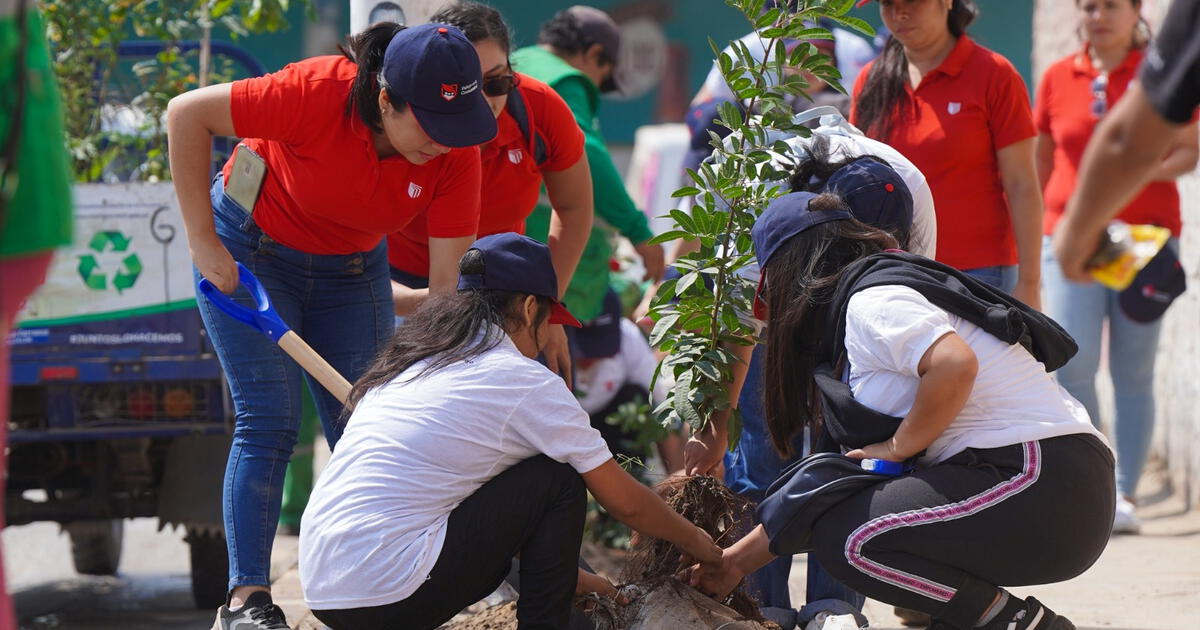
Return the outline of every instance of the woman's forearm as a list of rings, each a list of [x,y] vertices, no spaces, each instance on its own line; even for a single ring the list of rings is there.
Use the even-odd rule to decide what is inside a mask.
[[[550,219],[548,244],[559,287],[559,296],[564,295],[581,257],[590,235],[594,217],[594,202],[590,169],[586,156],[582,154],[575,164],[561,171],[547,171],[542,175],[553,210]]]
[[[213,93],[225,89],[227,102],[228,85],[210,87],[181,95],[169,101],[167,112],[167,125],[170,168],[176,194],[179,201],[189,245],[195,248],[199,243],[210,244],[217,240],[214,225],[209,189],[212,139],[214,132],[208,119],[218,106]],[[232,124],[230,120],[229,129],[221,130],[232,133]]]

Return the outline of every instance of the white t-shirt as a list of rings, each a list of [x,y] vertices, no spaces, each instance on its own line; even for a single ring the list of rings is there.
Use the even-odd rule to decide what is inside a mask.
[[[902,418],[911,410],[919,382],[917,364],[934,342],[954,331],[973,349],[979,363],[975,384],[963,410],[927,449],[920,463],[928,465],[942,461],[968,448],[992,448],[1065,435],[1085,433],[1104,438],[1092,425],[1085,408],[1060,386],[1021,344],[1007,344],[977,326],[936,306],[912,287],[889,285],[869,288],[855,293],[848,302],[845,343],[849,365],[849,384],[856,400],[875,411]]]
[[[354,411],[332,457],[317,482],[303,516],[300,541],[300,574],[307,605],[315,609],[341,609],[387,605],[407,598],[423,583],[441,552],[450,512],[483,484],[520,461],[542,453],[584,474],[612,459],[607,446],[561,378],[521,354],[507,335],[499,333],[502,338],[494,348],[475,358],[407,382],[425,363],[418,363],[392,381],[367,393]]]
[[[621,342],[618,355],[599,359],[586,367],[577,367],[575,378],[575,393],[582,408],[589,414],[595,414],[606,407],[623,385],[630,383],[638,385],[649,391],[658,362],[637,325],[623,316],[620,321]],[[666,399],[664,379],[660,377],[652,394],[652,403]]]

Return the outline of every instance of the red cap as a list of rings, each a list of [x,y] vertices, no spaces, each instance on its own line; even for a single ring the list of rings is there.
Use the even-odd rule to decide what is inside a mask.
[[[860,8],[869,3],[872,0],[858,0],[857,4],[856,2],[856,7]]]

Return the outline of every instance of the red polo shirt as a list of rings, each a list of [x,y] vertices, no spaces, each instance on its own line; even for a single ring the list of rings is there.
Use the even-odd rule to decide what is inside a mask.
[[[949,55],[938,67],[926,75],[915,90],[905,81],[906,94],[912,106],[909,117],[900,117],[901,108],[894,109],[891,136],[880,139],[897,149],[925,174],[934,198],[937,221],[937,260],[961,270],[1018,263],[1009,210],[998,169],[997,150],[1036,136],[1026,86],[1012,64],[1002,56],[974,43],[968,36],[961,36]],[[851,121],[860,128],[868,125],[858,119],[857,99],[873,67],[874,61],[862,70],[855,84]]]
[[[357,65],[342,56],[321,56],[290,64],[276,73],[232,83],[231,108],[235,132],[267,162],[267,174],[254,210],[255,223],[271,238],[287,246],[313,254],[343,254],[373,249],[384,235],[403,228],[424,212],[428,233],[446,238],[474,235],[478,222],[481,173],[478,148],[456,149],[425,164],[416,166],[400,156],[378,159],[371,132],[353,111],[347,116],[345,108]],[[232,157],[223,169],[227,178],[232,168]]]
[[[498,132],[496,138],[480,147],[484,183],[486,196],[482,202],[478,236],[507,232],[524,233],[524,222],[536,205],[542,185],[542,173],[563,170],[577,163],[583,154],[584,137],[570,109],[559,95],[548,85],[531,77],[518,73],[520,82],[518,87],[525,103],[531,131],[540,135],[544,141],[547,158],[539,167],[534,158],[532,143],[526,140],[516,121],[506,108],[498,119]],[[389,262],[394,267],[421,278],[429,275],[428,231],[422,221],[414,221],[400,231],[388,236]]]
[[[1093,96],[1091,86],[1100,72],[1093,66],[1086,46],[1084,50],[1060,60],[1046,70],[1035,98],[1035,119],[1038,131],[1051,136],[1055,144],[1053,169],[1044,191],[1045,212],[1043,225],[1045,234],[1052,234],[1077,183],[1078,171],[1086,145],[1099,121],[1092,113]],[[1180,197],[1175,182],[1151,182],[1121,212],[1118,218],[1130,224],[1151,224],[1169,228],[1177,236],[1181,229]],[[1135,49],[1115,68],[1109,73],[1106,93],[1107,107],[1110,111],[1125,92],[1130,81],[1135,79],[1144,54],[1142,50]]]

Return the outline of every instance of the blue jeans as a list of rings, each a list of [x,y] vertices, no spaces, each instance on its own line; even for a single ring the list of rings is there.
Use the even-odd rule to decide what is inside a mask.
[[[1018,267],[1014,265],[998,265],[994,266],[963,270],[963,272],[995,288],[1011,294],[1016,287],[1018,279]]]
[[[265,335],[227,315],[202,296],[196,296],[201,315],[224,370],[237,418],[224,481],[223,510],[230,565],[230,588],[247,585],[269,585],[269,559],[280,510],[285,472],[298,434],[302,405],[301,377],[306,378],[315,398],[325,434],[331,448],[342,434],[341,404],[318,383],[302,373],[301,368]],[[313,255],[281,245],[262,232],[247,213],[224,193],[222,177],[214,180],[211,195],[217,234],[235,259],[249,268],[264,286],[281,318],[350,382],[355,381],[392,334],[392,304],[384,241],[370,251],[344,255]],[[242,287],[233,295],[236,302],[252,307],[254,301]]]
[[[766,425],[762,402],[762,372],[766,349],[763,344],[755,348],[739,401],[743,427],[740,441],[734,451],[725,455],[725,482],[732,491],[757,502],[762,500],[769,485],[776,479],[783,468],[798,459],[799,455],[785,462],[774,449]],[[789,555],[776,559],[753,574],[751,589],[757,589],[763,607],[792,608],[788,584],[792,560]],[[822,600],[839,600],[850,603],[858,610],[863,609],[864,597],[836,580],[824,570],[810,553],[808,560],[808,572],[806,599],[810,604]],[[798,437],[793,444],[796,454],[805,452],[802,438]],[[819,611],[813,610],[809,616]]]
[[[1084,405],[1096,427],[1100,424],[1099,404],[1095,383],[1100,361],[1102,338],[1107,322],[1109,369],[1114,390],[1115,414],[1114,428],[1117,457],[1117,488],[1122,495],[1133,497],[1146,461],[1155,420],[1154,371],[1161,321],[1145,324],[1131,320],[1120,309],[1117,292],[1097,283],[1081,284],[1066,281],[1058,267],[1049,237],[1045,237],[1043,244],[1042,275],[1046,291],[1046,312],[1061,325],[1078,342],[1079,352],[1056,373],[1059,384]],[[1178,250],[1177,239],[1172,239],[1167,245]]]

